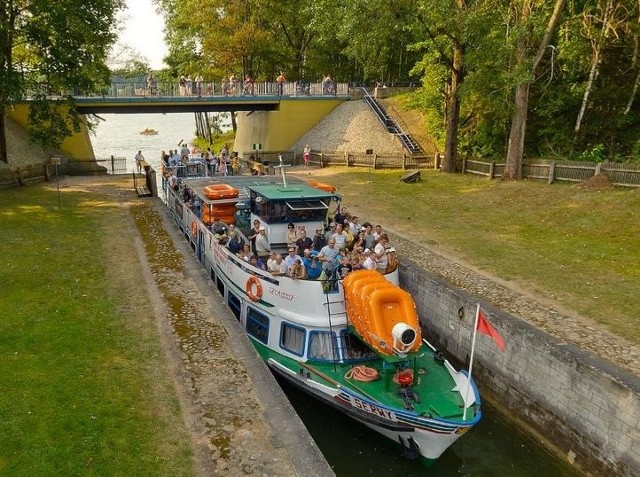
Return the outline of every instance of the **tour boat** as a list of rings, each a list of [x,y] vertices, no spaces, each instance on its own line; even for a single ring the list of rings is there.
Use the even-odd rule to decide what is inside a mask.
[[[145,129],[140,131],[139,134],[142,135],[157,135],[159,132],[157,130],[149,128],[145,128]]]
[[[476,386],[466,371],[457,371],[442,354],[423,337],[417,310],[411,295],[400,288],[397,264],[385,273],[361,270],[351,272],[343,280],[328,280],[324,274],[314,281],[274,275],[233,254],[210,229],[212,220],[226,217],[233,221],[245,240],[256,219],[265,230],[273,251],[287,252],[287,225],[292,222],[299,229],[304,227],[312,238],[314,230],[327,227],[330,210],[340,205],[340,197],[331,186],[315,185],[287,176],[281,162],[281,174],[270,176],[187,177],[180,179],[180,190],[173,190],[164,184],[166,206],[225,301],[272,372],[331,406],[396,442],[405,456],[432,463],[450,446],[481,419],[481,402]]]

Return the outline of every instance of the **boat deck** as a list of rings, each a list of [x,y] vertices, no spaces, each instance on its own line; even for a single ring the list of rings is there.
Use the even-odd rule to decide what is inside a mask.
[[[325,376],[327,384],[331,385],[348,383],[348,386],[372,400],[389,407],[410,409],[410,405],[417,415],[443,418],[462,419],[463,401],[459,392],[455,390],[456,384],[444,365],[434,360],[430,352],[425,355],[417,358],[416,368],[418,372],[417,382],[413,389],[417,396],[417,400],[405,400],[398,392],[399,386],[393,380],[396,369],[388,364],[383,365],[382,360],[375,360],[359,363],[371,368],[377,369],[380,377],[373,381],[363,382],[345,378],[347,374],[356,364],[306,364],[311,368],[318,369],[320,377]],[[467,418],[472,419],[474,415],[474,406],[467,410]]]

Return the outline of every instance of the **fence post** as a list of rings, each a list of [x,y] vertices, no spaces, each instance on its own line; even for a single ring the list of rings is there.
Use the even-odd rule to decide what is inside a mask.
[[[434,157],[434,169],[438,170],[439,168],[439,154],[436,150]]]
[[[461,173],[463,174],[467,173],[466,172],[467,159],[465,155],[462,160],[462,169]]]
[[[377,159],[378,155],[376,154],[374,154],[372,159],[373,161],[373,168],[374,170],[377,169]]]
[[[320,154],[320,167],[323,168],[324,168],[324,154],[322,151]]]
[[[554,180],[555,170],[556,161],[552,161],[550,164],[549,168],[548,179],[548,184],[552,184]]]
[[[112,174],[115,174],[115,170],[114,157],[115,156],[111,155],[111,160]]]
[[[406,154],[403,153],[403,161],[402,166],[403,170],[406,170],[407,168],[407,158]]]
[[[594,175],[598,175],[601,174],[602,170],[602,165],[603,164],[599,163],[597,165],[596,163],[595,171]]]
[[[344,152],[345,160],[346,167],[349,167],[349,156],[348,152]]]
[[[489,174],[489,178],[491,181],[494,177],[495,167],[495,161],[492,161],[490,164]]]

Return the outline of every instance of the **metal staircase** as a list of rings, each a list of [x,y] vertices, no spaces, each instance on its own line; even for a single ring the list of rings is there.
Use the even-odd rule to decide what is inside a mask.
[[[362,88],[364,100],[371,108],[387,131],[397,136],[403,145],[412,155],[417,154],[421,154],[424,152],[416,140],[409,134],[404,131],[393,118],[389,115],[381,104],[364,88]]]

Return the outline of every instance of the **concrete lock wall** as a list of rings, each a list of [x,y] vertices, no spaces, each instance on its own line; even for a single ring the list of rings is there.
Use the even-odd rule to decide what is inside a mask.
[[[482,309],[504,338],[506,349],[502,353],[488,335],[477,335],[473,374],[482,395],[494,401],[517,419],[532,429],[564,455],[568,462],[592,474],[631,476],[640,474],[640,379],[633,375],[570,344],[562,342],[519,319],[490,305],[480,302]],[[400,271],[402,286],[412,294],[428,339],[446,350],[468,367],[476,305],[478,300],[465,291],[457,289],[438,277],[423,270],[414,262],[404,259]],[[465,311],[463,317],[459,318],[460,307]]]

